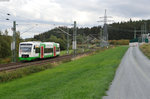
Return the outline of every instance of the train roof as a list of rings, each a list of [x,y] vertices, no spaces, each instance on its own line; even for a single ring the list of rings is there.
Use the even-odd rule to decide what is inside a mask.
[[[29,41],[27,42],[20,42],[20,44],[55,44],[53,43],[58,44],[60,43],[50,42],[46,42],[34,41]]]
[[[42,42],[36,41],[30,41],[26,42],[20,42],[20,44],[40,44]]]

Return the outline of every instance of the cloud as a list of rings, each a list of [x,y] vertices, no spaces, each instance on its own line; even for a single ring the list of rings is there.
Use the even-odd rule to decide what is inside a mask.
[[[12,21],[16,20],[18,24],[29,24],[31,25],[18,26],[17,29],[21,32],[26,31],[27,29],[32,27],[32,24],[44,24],[42,25],[37,27],[30,31],[28,32],[34,32],[32,33],[28,33],[28,35],[24,33],[22,36],[24,38],[29,37],[33,37],[35,33],[40,33],[47,30],[51,28],[53,28],[52,24],[63,25],[68,25],[66,26],[73,24],[73,21],[77,21],[77,25],[80,26],[88,26],[90,27],[96,25],[103,24],[101,23],[97,23],[98,20],[103,20],[98,18],[101,16],[104,16],[104,10],[107,9],[107,13],[108,15],[113,17],[114,22],[122,21],[126,21],[130,19],[131,17],[133,20],[148,19],[150,16],[150,11],[149,13],[150,7],[149,5],[150,1],[148,0],[127,0],[123,1],[117,0],[41,0],[10,0],[10,2],[0,2],[0,19],[1,23],[0,25],[0,29],[3,30],[7,28],[11,28],[12,26]],[[11,19],[8,23],[8,21],[3,21],[7,18]],[[8,13],[12,14],[10,15],[12,16],[5,15]],[[44,25],[46,24],[50,24],[52,26]]]

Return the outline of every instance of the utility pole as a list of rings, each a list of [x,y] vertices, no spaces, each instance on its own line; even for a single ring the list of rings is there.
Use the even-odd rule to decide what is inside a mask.
[[[100,46],[102,47],[103,34],[103,30],[101,26],[100,31]]]
[[[148,23],[144,22],[145,26],[145,32],[144,37],[144,41],[145,43],[147,38],[148,39],[146,35],[147,35],[147,24]]]
[[[143,43],[143,37],[142,33],[143,29],[142,31],[142,24],[141,27],[141,38]]]
[[[16,62],[16,54],[17,56],[16,51],[16,21],[13,21],[13,25],[12,29],[13,33],[11,46],[12,54],[12,62]],[[6,20],[10,20],[8,17]],[[10,15],[8,12],[7,15]]]
[[[144,22],[145,26],[145,34],[147,34],[147,24],[148,23]]]
[[[89,40],[90,38],[88,34],[87,39],[88,39],[87,42],[87,49],[89,49]]]
[[[136,27],[134,30],[134,39],[136,39]]]
[[[75,57],[76,55],[77,43],[76,38],[77,32],[76,25],[76,21],[74,21],[74,25],[73,34],[73,42],[72,47],[73,45],[72,49],[73,47],[74,52],[73,56]]]
[[[84,52],[84,40],[85,34],[83,32],[82,39],[82,52]]]
[[[16,21],[13,21],[13,29],[12,27],[13,32],[13,36],[12,49],[12,62],[16,62]]]
[[[67,36],[67,54],[69,54],[69,46],[70,48],[69,40],[69,36],[68,34]],[[67,28],[67,33],[69,34],[69,28]]]
[[[144,25],[141,25],[141,32],[142,42],[144,42],[144,34],[145,32]]]

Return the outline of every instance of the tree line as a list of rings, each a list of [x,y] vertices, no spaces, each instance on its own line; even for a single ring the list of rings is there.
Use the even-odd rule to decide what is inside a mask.
[[[143,20],[137,21],[133,21],[130,19],[129,21],[125,22],[121,22],[115,23],[108,25],[109,36],[109,40],[114,40],[127,39],[132,40],[134,37],[134,30],[136,29],[137,32],[136,33],[137,35],[136,36],[137,38],[141,36],[141,32],[140,32],[142,24],[146,29],[147,33],[150,32],[150,20]]]

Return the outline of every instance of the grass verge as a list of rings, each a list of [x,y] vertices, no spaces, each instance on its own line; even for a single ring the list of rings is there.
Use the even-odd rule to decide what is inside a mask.
[[[150,59],[150,44],[144,44],[140,46],[141,51]]]
[[[108,88],[110,83],[113,79],[116,70],[122,58],[128,47],[126,47],[120,46],[122,47],[118,47],[106,50],[100,53],[99,53],[69,62],[60,65],[54,68],[50,69],[37,73],[31,74],[33,75],[28,76],[5,83],[1,83],[0,86],[0,98],[5,99],[57,99],[101,99],[102,96],[105,95],[105,92]]]

